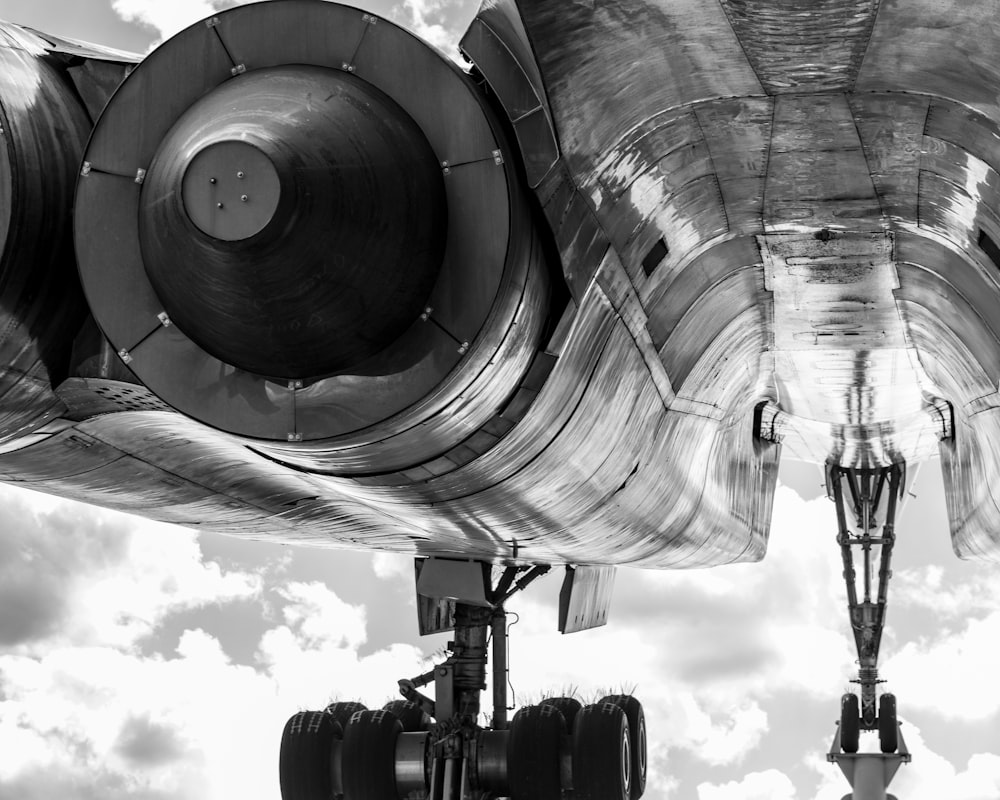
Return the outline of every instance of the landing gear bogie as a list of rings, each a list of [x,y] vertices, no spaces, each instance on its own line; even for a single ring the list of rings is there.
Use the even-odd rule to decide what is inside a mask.
[[[447,659],[422,675],[398,681],[402,698],[374,711],[357,702],[333,702],[323,711],[301,713],[290,720],[281,746],[282,800],[492,800],[505,797],[514,800],[561,800],[571,791],[575,800],[639,800],[645,787],[646,755],[645,717],[640,702],[629,695],[614,695],[586,708],[570,697],[551,698],[522,709],[507,723],[506,615],[502,603],[548,569],[534,566],[518,581],[519,567],[509,567],[493,589],[488,584],[489,569],[482,569],[487,603],[455,601],[449,613],[455,640],[449,642]],[[487,652],[492,641],[493,711],[491,727],[481,725],[480,694],[486,687]],[[301,739],[300,728],[315,729],[312,738]],[[432,683],[435,692],[429,697],[418,690]]]

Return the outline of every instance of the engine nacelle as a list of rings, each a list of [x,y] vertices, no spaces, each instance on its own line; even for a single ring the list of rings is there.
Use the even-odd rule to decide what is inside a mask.
[[[481,91],[468,76],[410,33],[373,15],[335,4],[293,1],[237,7],[185,30],[156,50],[131,73],[104,110],[86,150],[75,211],[77,257],[87,300],[100,327],[123,361],[148,388],[172,407],[212,427],[255,440],[253,447],[289,464],[341,474],[382,474],[430,462],[488,429],[535,363],[549,302],[545,264],[515,163]]]
[[[87,111],[42,39],[16,26],[0,23],[0,310],[0,444],[31,433],[61,415],[64,407],[52,388],[66,377],[74,337],[85,319],[86,307],[74,269],[71,235],[71,209],[73,181],[90,127]]]

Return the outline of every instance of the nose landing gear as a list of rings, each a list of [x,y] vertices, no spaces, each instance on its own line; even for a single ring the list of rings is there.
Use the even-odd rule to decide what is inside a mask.
[[[375,712],[357,703],[333,703],[324,711],[299,712],[288,721],[282,738],[280,768],[282,800],[482,800],[507,796],[515,800],[559,800],[563,791],[572,789],[576,800],[639,800],[644,791],[646,775],[646,726],[641,703],[630,695],[612,695],[584,707],[573,698],[553,698],[521,709],[507,724],[507,638],[505,601],[549,568],[533,567],[519,580],[515,579],[523,568],[511,567],[473,603],[458,601],[448,603],[455,635],[448,658],[423,675],[399,681],[402,698]],[[486,688],[486,666],[491,637],[493,654],[493,716],[489,727],[480,726],[480,692]],[[434,683],[434,700],[420,693],[419,688]]]
[[[837,506],[838,536],[844,567],[843,575],[847,589],[849,617],[858,655],[858,678],[851,681],[859,686],[861,694],[847,693],[841,699],[841,715],[828,760],[838,764],[851,784],[855,800],[887,800],[886,789],[901,764],[911,761],[897,718],[895,695],[883,693],[876,704],[877,688],[883,681],[878,678],[878,656],[885,620],[894,543],[897,502],[903,491],[905,474],[903,465],[897,464],[877,469],[854,469],[830,466],[827,473],[828,489]],[[859,753],[861,731],[878,731],[881,753]],[[863,562],[862,600],[858,599],[857,573],[854,563],[854,548],[861,549]],[[877,595],[873,601],[873,562],[876,552],[879,558]],[[881,534],[872,535],[878,526],[877,512],[884,516]],[[848,523],[848,501],[855,521],[854,531]]]

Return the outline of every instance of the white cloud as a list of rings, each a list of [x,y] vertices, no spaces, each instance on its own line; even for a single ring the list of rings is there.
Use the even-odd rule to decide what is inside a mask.
[[[983,619],[970,618],[959,631],[942,631],[937,637],[907,643],[886,661],[884,673],[891,677],[894,691],[909,707],[930,710],[946,718],[981,720],[1000,712],[1000,685],[995,678],[1000,672],[1000,611],[996,611]],[[928,691],[928,687],[939,686],[946,675],[946,697],[935,691]]]
[[[414,570],[413,555],[402,555],[394,553],[375,553],[372,562],[373,570],[378,578],[390,581],[401,579],[413,580]]]
[[[195,533],[178,528],[52,499],[37,501],[38,495],[4,487],[0,489],[0,594],[0,643],[22,654],[69,644],[102,644],[131,648],[174,612],[251,598],[260,591],[260,575],[222,569],[217,563],[203,562]]]
[[[995,578],[995,569],[966,561],[951,565],[950,572],[953,577],[950,581],[941,565],[930,565],[918,569],[902,570],[895,573],[892,586],[892,596],[894,604],[927,610],[944,619],[962,618],[990,613],[1000,606],[1000,586]],[[954,579],[960,575],[961,580]]]
[[[293,583],[279,591],[285,602],[282,624],[266,632],[261,642],[262,668],[233,664],[216,638],[200,630],[184,631],[174,654],[147,656],[123,646],[56,646],[39,656],[0,655],[0,743],[6,756],[0,760],[0,796],[18,796],[31,800],[59,793],[80,797],[80,785],[106,800],[149,795],[165,798],[215,800],[237,796],[257,800],[277,798],[278,733],[289,715],[300,708],[321,708],[331,694],[377,706],[394,694],[397,679],[421,671],[423,658],[418,649],[399,644],[362,658],[356,650],[366,639],[364,609],[343,603],[332,591],[318,584]]]
[[[453,58],[458,59],[457,45],[466,26],[459,21],[460,13],[468,4],[460,0],[405,0],[393,8],[389,18],[410,30],[427,42]]]
[[[479,5],[468,0],[404,0],[391,8],[387,16],[395,22],[408,29],[455,60],[461,61],[456,45]],[[145,26],[158,32],[158,39],[155,46],[191,25],[221,10],[250,3],[257,0],[158,0],[112,0],[111,7],[123,20]]]
[[[210,0],[171,0],[167,2],[160,0],[113,0],[112,8],[123,20],[148,26],[158,32],[161,41],[166,39],[198,21],[213,14],[221,4]]]
[[[277,797],[278,735],[287,717],[300,707],[320,707],[336,693],[377,705],[395,693],[397,679],[423,670],[422,652],[401,644],[363,657],[357,651],[367,640],[365,608],[345,603],[322,583],[293,581],[264,596],[261,592],[261,571],[226,570],[203,558],[195,533],[0,487],[0,582],[6,599],[34,619],[0,634],[0,732],[0,795],[33,800],[65,795],[84,800],[155,797],[159,800],[213,800],[237,796],[262,800]],[[197,628],[182,632],[175,651],[149,655],[139,644],[176,613],[237,601],[259,603],[264,616],[266,601],[275,601],[278,622],[262,636],[260,668],[234,664],[216,638]],[[0,614],[0,627],[12,624]]]
[[[795,800],[796,796],[795,788],[788,776],[777,770],[771,769],[766,771],[750,773],[738,782],[734,781],[721,785],[702,783],[697,786],[698,800]]]

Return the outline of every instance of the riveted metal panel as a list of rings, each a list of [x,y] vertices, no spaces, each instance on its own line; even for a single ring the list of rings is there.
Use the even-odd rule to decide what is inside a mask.
[[[285,383],[266,379],[225,364],[207,353],[190,340],[175,326],[160,327],[130,351],[133,366],[143,377],[145,385],[168,404],[181,408],[197,408],[201,420],[207,424],[225,431],[237,429],[245,435],[257,438],[285,439],[295,434],[294,391]]]
[[[98,121],[87,147],[87,158],[94,170],[135,177],[137,170],[148,167],[163,137],[181,114],[199,98],[216,86],[232,77],[233,64],[213,29],[199,21],[170,40],[170,46],[155,49],[118,89]]]
[[[589,189],[597,176],[594,167],[603,154],[654,113],[710,98],[764,94],[720,5],[689,0],[669,3],[617,1],[604,3],[524,3],[521,7],[525,28],[537,54],[562,151],[582,188]]]
[[[493,153],[499,146],[485,116],[461,113],[463,107],[480,103],[470,85],[454,64],[443,58],[408,31],[384,21],[369,27],[355,56],[355,75],[374,84],[400,104],[421,128],[440,160],[452,166],[477,161],[494,161]],[[456,122],[456,113],[461,114],[461,123]]]
[[[722,0],[722,6],[758,77],[769,94],[847,91],[852,87],[868,45],[879,4],[876,0],[795,0],[778,4],[749,3],[744,0]]]
[[[0,22],[0,441],[19,436],[61,415],[65,409],[51,387],[66,375],[73,338],[85,318],[86,308],[73,267],[69,208],[82,146],[90,126],[85,111],[58,65],[46,60],[42,40],[34,34]]]
[[[353,58],[374,17],[356,8],[335,4],[318,3],[313,0],[285,0],[277,5],[261,4],[249,14],[220,14],[212,27],[230,55],[234,65],[244,65],[247,71],[289,64],[301,64],[344,69],[353,65]]]
[[[88,303],[108,339],[119,349],[129,350],[162,324],[157,315],[164,310],[143,269],[136,214],[141,186],[130,178],[93,171],[80,179],[77,189],[75,228],[77,254],[81,265],[98,264],[100,268],[88,271],[83,283]]]
[[[674,270],[656,285],[656,294],[650,294],[644,304],[649,316],[649,329],[656,347],[662,347],[667,337],[687,310],[713,285],[732,272],[761,262],[760,252],[755,239],[741,237],[734,239],[722,240],[700,252],[681,269]]]
[[[545,94],[530,45],[520,21],[520,15],[515,5],[509,2],[482,8],[462,39],[461,48],[477,67],[498,97],[516,132],[529,186],[536,187],[559,159],[559,150]]]
[[[490,159],[452,168],[445,178],[449,216],[446,252],[439,279],[427,303],[432,309],[432,320],[455,338],[459,346],[464,342],[471,343],[479,333],[497,295],[507,257],[507,243],[511,236],[508,187],[504,170]]]
[[[996,58],[1000,35],[1000,25],[993,2],[938,2],[934,0],[882,0],[866,55],[855,86],[857,92],[898,90],[947,98],[972,108],[994,119],[1000,119],[1000,101],[995,90],[1000,81],[1000,65]]]
[[[430,322],[417,320],[401,339],[401,346],[393,351],[391,358],[373,359],[372,369],[366,372],[364,363],[350,374],[340,375],[313,382],[303,388],[295,390],[295,429],[302,433],[304,441],[339,436],[364,429],[390,418],[418,401],[434,389],[462,360],[458,345],[452,337]]]

